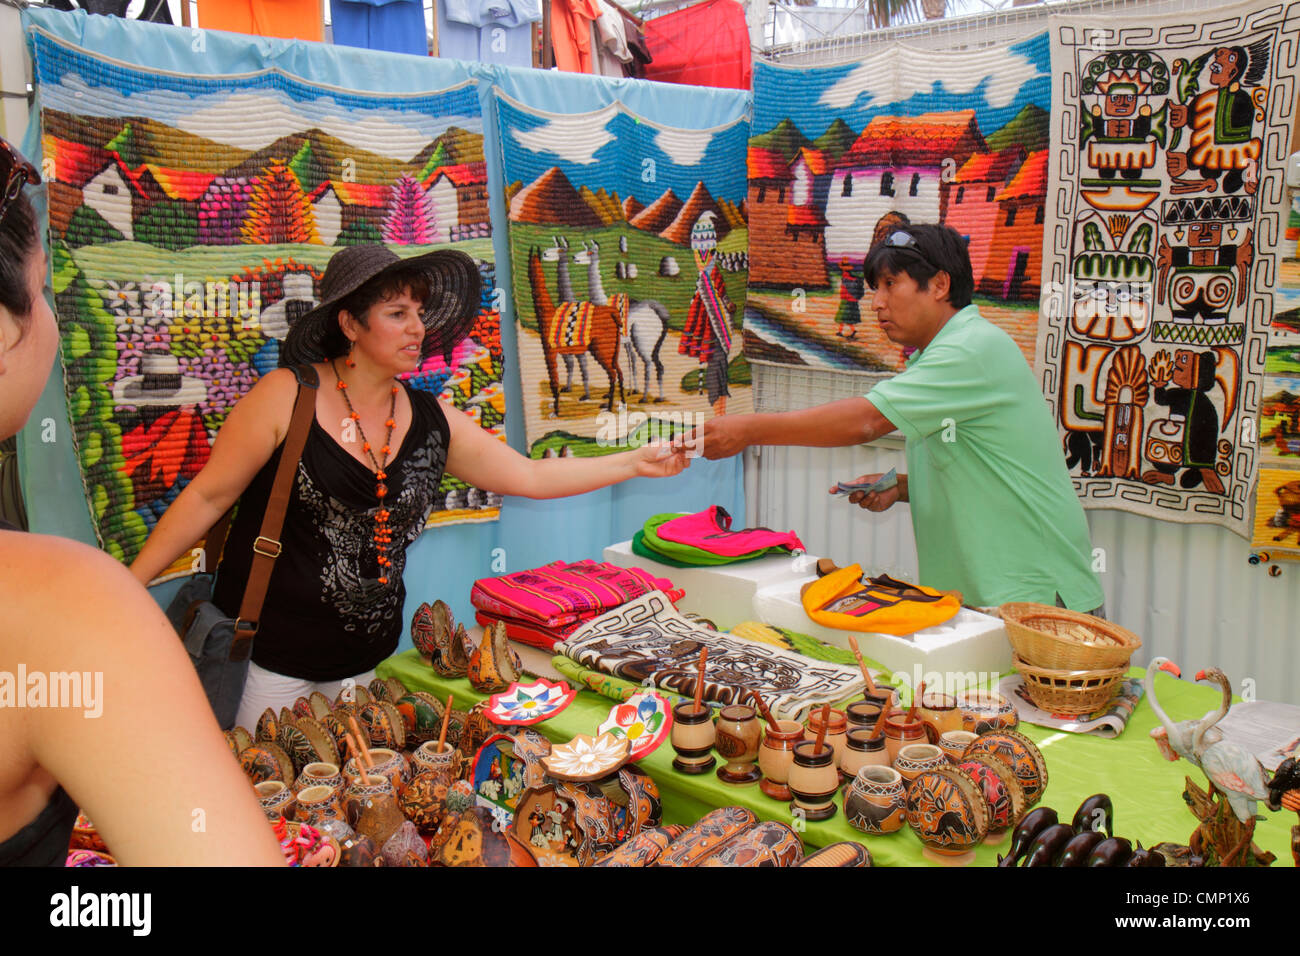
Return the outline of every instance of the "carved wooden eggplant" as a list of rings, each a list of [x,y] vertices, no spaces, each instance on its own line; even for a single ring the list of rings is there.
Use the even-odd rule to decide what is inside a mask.
[[[1062,852],[1060,861],[1058,865],[1062,867],[1081,867],[1085,866],[1090,855],[1097,845],[1106,839],[1106,835],[1099,831],[1084,830],[1068,841]]]
[[[1086,831],[1104,831],[1107,837],[1113,837],[1113,811],[1112,802],[1108,795],[1103,793],[1090,796],[1083,801],[1074,814],[1071,826],[1077,834]]]
[[[1027,852],[1030,844],[1041,831],[1059,822],[1056,811],[1050,807],[1038,807],[1026,815],[1015,828],[1009,853],[1006,857],[999,856],[998,867],[1015,867],[1019,859]]]
[[[1111,837],[1104,840],[1095,847],[1088,859],[1087,866],[1096,867],[1123,866],[1133,853],[1131,842],[1124,838]]]
[[[1031,843],[1026,854],[1025,867],[1049,867],[1054,865],[1066,846],[1075,836],[1073,829],[1067,825],[1058,823],[1050,826],[1040,832]]]

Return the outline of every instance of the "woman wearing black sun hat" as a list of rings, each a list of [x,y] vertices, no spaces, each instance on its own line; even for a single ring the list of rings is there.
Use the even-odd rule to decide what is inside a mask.
[[[599,458],[528,459],[492,437],[462,413],[396,380],[435,353],[448,354],[471,328],[479,309],[480,279],[474,260],[461,252],[445,249],[403,260],[382,245],[343,248],[330,260],[321,283],[322,304],[294,321],[281,349],[280,368],[264,376],[229,413],[205,466],[162,517],[131,568],[146,583],[186,552],[238,497],[241,502],[218,573],[213,601],[232,617],[238,612],[261,520],[298,389],[298,375],[319,380],[313,421],[300,461],[252,651],[252,661],[236,723],[252,728],[265,707],[275,712],[317,689],[333,698],[346,679],[367,682],[375,665],[395,651],[403,629],[405,550],[422,531],[444,470],[478,488],[504,495],[547,499],[583,493],[636,476],[669,477],[685,468],[686,456],[655,445]]]

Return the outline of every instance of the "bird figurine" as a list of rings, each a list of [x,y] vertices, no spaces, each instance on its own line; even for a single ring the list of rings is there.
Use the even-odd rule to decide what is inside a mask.
[[[1254,755],[1238,745],[1222,739],[1215,742],[1207,742],[1207,732],[1227,715],[1232,697],[1231,683],[1223,672],[1216,667],[1197,672],[1196,681],[1213,681],[1219,683],[1223,691],[1222,701],[1212,720],[1202,721],[1193,738],[1193,751],[1196,761],[1210,781],[1224,796],[1239,821],[1249,824],[1254,818],[1258,799],[1269,799],[1269,784],[1262,766]]]
[[[1158,718],[1163,726],[1149,732],[1168,761],[1175,761],[1181,757],[1195,763],[1192,744],[1193,737],[1199,726],[1212,715],[1208,713],[1199,720],[1190,720],[1174,723],[1160,705],[1155,694],[1154,677],[1156,670],[1164,670],[1176,677],[1182,677],[1179,668],[1167,658],[1155,657],[1148,664],[1144,677],[1144,692]],[[1223,736],[1221,731],[1214,729],[1207,732],[1206,740],[1207,744],[1219,741]]]

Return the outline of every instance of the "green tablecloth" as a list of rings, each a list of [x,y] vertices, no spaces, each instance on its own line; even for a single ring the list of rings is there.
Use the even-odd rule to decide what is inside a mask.
[[[1197,823],[1181,799],[1185,774],[1204,788],[1205,776],[1187,761],[1166,762],[1147,733],[1159,722],[1146,700],[1141,701],[1122,737],[1113,740],[1058,732],[1023,723],[1020,728],[1044,751],[1050,780],[1041,804],[1054,807],[1067,823],[1082,800],[1093,793],[1108,792],[1114,804],[1116,833],[1147,846],[1164,841],[1186,844]],[[661,793],[665,822],[689,825],[718,805],[746,806],[762,818],[791,823],[788,805],[766,798],[755,784],[736,788],[722,783],[712,773],[698,776],[681,775],[670,766],[675,753],[668,742],[637,764],[654,778]],[[886,836],[870,836],[848,826],[840,803],[837,815],[828,821],[807,823],[802,837],[810,849],[845,839],[868,846],[877,866],[933,865],[910,827]],[[452,692],[459,710],[486,698],[463,680],[441,678],[412,650],[392,657],[375,668],[380,677],[398,677],[409,689],[428,691],[443,699]],[[584,689],[564,712],[534,727],[554,741],[565,742],[577,733],[593,733],[614,702]],[[1219,689],[1195,685],[1161,673],[1156,677],[1156,693],[1163,707],[1175,721],[1199,717],[1220,701]],[[1294,812],[1270,813],[1260,804],[1265,820],[1257,826],[1255,843],[1278,856],[1275,866],[1291,866],[1289,828],[1297,822]],[[1000,845],[979,847],[974,866],[992,866],[1010,843],[1008,836]],[[1135,667],[1130,676],[1142,676],[1142,670]]]

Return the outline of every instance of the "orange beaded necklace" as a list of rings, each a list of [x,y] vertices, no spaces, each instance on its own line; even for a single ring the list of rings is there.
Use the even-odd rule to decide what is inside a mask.
[[[384,504],[388,491],[386,484],[386,468],[391,452],[390,445],[395,423],[395,408],[399,385],[394,385],[391,390],[389,415],[385,423],[387,434],[380,452],[383,461],[377,460],[362,427],[359,414],[353,407],[347,392],[347,383],[342,379],[332,358],[331,365],[335,373],[339,390],[362,439],[362,448],[373,464],[377,481],[376,494],[379,501],[379,507],[375,514],[375,527],[374,540],[378,554],[377,563],[380,568],[379,584],[386,585],[388,581],[386,569],[392,564],[387,552],[392,539],[388,524],[390,513]],[[344,362],[350,368],[356,368],[356,362],[349,357]]]

